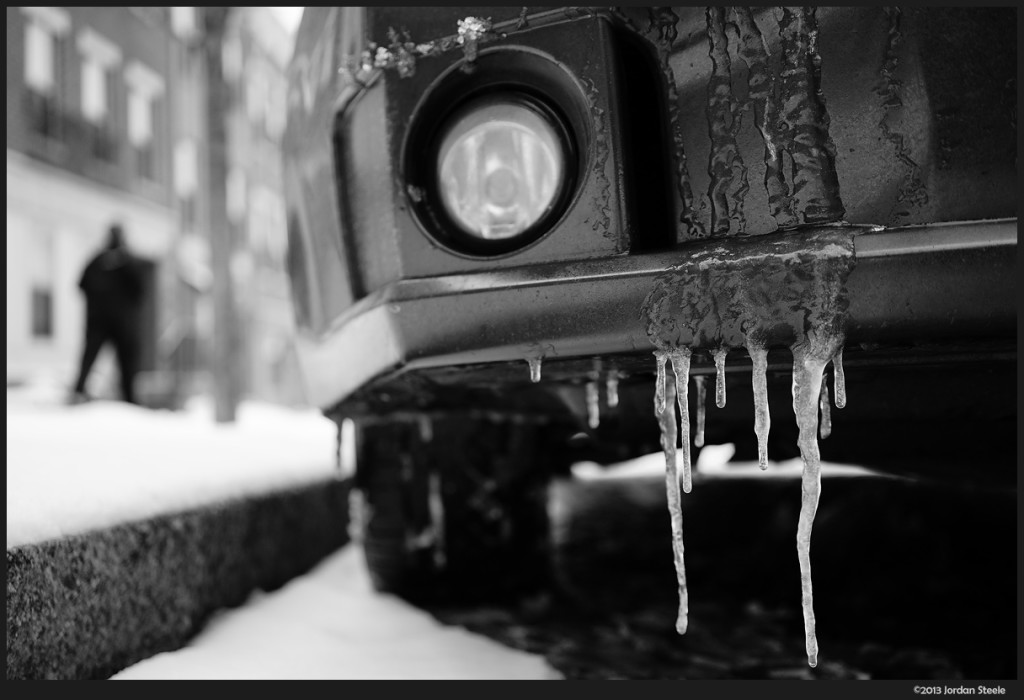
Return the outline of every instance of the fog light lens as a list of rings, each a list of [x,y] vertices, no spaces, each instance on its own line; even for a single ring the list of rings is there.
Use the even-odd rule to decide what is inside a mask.
[[[508,239],[523,233],[543,218],[553,207],[564,184],[566,161],[562,143],[553,124],[538,111],[520,102],[490,100],[470,107],[456,116],[441,138],[437,172],[442,203],[453,221],[466,232],[481,239],[496,240]]]

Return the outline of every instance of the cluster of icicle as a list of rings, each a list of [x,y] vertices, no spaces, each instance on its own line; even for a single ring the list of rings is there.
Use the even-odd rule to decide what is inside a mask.
[[[588,418],[588,424],[591,429],[597,429],[600,424],[600,388],[598,381],[601,374],[601,364],[600,359],[595,359],[589,380],[585,386],[586,405]],[[607,372],[605,383],[606,401],[608,408],[614,408],[619,404],[618,392],[619,372],[615,368]],[[527,358],[530,371],[530,380],[534,383],[540,382],[541,378],[543,356],[532,356]]]
[[[829,361],[833,362],[835,404],[837,408],[845,407],[845,382],[842,364],[842,343],[833,338],[830,342],[817,342],[811,338],[793,347],[793,405],[799,430],[798,443],[803,462],[801,507],[797,535],[806,648],[809,666],[816,666],[818,653],[814,619],[810,559],[810,535],[820,493],[820,456],[817,439],[821,411],[820,434],[823,439],[830,435],[831,425],[825,370]],[[685,568],[680,483],[678,464],[682,467],[682,491],[689,494],[692,488],[688,396],[691,349],[684,347],[655,351],[657,375],[654,401],[666,463],[666,482],[679,601],[676,629],[679,634],[685,634],[688,623],[688,597]],[[747,348],[752,361],[752,379],[760,469],[767,469],[767,440],[770,424],[767,396],[767,348],[750,343]],[[703,376],[694,376],[698,396],[694,443],[698,448],[703,445],[706,390]],[[716,405],[721,409],[726,403],[724,371],[727,348],[719,348],[713,354],[716,370]],[[667,382],[666,364],[672,364],[675,382]]]

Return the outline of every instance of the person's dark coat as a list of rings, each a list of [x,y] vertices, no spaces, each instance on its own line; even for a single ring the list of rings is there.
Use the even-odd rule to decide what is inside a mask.
[[[140,350],[141,313],[144,288],[144,263],[127,249],[120,226],[112,226],[107,246],[88,263],[78,283],[86,299],[85,339],[78,377],[73,394],[73,402],[87,401],[86,382],[92,367],[102,347],[109,342],[113,344],[120,370],[120,384],[122,399],[135,404],[134,380],[139,368]]]
[[[89,262],[82,274],[79,285],[85,295],[88,319],[106,325],[136,324],[138,320],[137,315],[143,292],[143,274],[140,261],[123,247],[104,249]]]

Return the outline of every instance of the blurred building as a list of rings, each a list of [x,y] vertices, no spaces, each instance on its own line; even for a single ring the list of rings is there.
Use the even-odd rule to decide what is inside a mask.
[[[273,13],[264,7],[235,7],[227,17],[223,39],[222,68],[227,90],[227,216],[232,239],[231,267],[243,354],[242,385],[247,396],[287,403],[302,402],[299,370],[293,343],[295,328],[285,264],[287,239],[284,215],[282,168],[280,150],[286,115],[286,71],[292,48],[292,38]]]
[[[299,401],[289,367],[291,317],[283,271],[284,224],[281,213],[279,139],[284,117],[283,69],[292,41],[267,8],[229,8],[222,56],[232,102],[224,144],[210,143],[207,104],[211,89],[206,60],[211,39],[205,35],[204,7],[7,7],[7,347],[9,384],[43,373],[71,385],[79,363],[85,308],[77,284],[82,268],[102,242],[111,221],[123,223],[131,247],[148,262],[147,309],[138,396],[148,405],[173,405],[185,395],[209,388],[209,358],[216,341],[211,297],[214,284],[233,284],[238,307],[244,369],[241,393],[281,401]],[[211,192],[224,192],[210,182],[210,150],[229,154],[228,231],[211,231]],[[90,380],[91,393],[113,395],[116,377],[110,350],[103,352]],[[226,236],[231,254],[230,273],[218,273],[211,262],[211,236]]]

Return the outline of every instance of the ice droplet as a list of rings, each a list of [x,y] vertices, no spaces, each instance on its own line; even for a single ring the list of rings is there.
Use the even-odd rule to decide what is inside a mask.
[[[726,356],[729,348],[723,347],[714,351],[713,356],[716,368],[716,406],[719,408],[724,408],[726,404],[725,365]]]
[[[831,433],[830,398],[827,383],[827,377],[823,374],[821,386],[819,403],[820,407],[820,438],[825,439],[829,437]]]
[[[592,381],[587,383],[586,388],[586,400],[588,416],[588,424],[591,429],[597,429],[600,423],[600,413],[599,390],[597,382]]]
[[[540,382],[541,376],[542,357],[531,357],[526,359],[529,366],[531,382],[536,383]]]
[[[842,361],[843,350],[840,348],[833,358],[834,378],[835,406],[840,409],[845,407],[846,403],[846,397],[845,376]]]
[[[655,412],[659,415],[665,411],[666,399],[666,369],[667,353],[664,351],[655,351],[656,365],[657,371],[655,393]]]
[[[758,442],[759,467],[763,470],[767,469],[768,460],[767,455],[767,440],[770,428],[770,417],[767,396],[767,349],[754,345],[748,345],[748,350],[753,364],[752,373],[752,380],[755,409],[755,423],[754,427]]]
[[[619,377],[617,371],[613,370],[609,372],[606,381],[606,403],[609,408],[613,408],[617,407],[619,401],[618,390]]]
[[[815,629],[810,559],[810,537],[821,489],[820,466],[820,454],[817,439],[819,395],[828,358],[823,360],[803,349],[794,346],[793,382],[792,386],[794,411],[799,430],[798,444],[803,462],[801,507],[799,515],[797,537],[798,555],[801,574],[802,602],[804,621],[806,650],[810,667],[816,666],[818,650]]]
[[[691,351],[688,347],[672,350],[670,357],[675,376],[676,398],[678,403],[680,424],[680,440],[681,458],[683,473],[682,488],[685,493],[690,493],[692,487],[691,476],[690,441],[688,402],[688,386]]]
[[[705,419],[706,389],[706,379],[702,374],[694,377],[697,391],[696,411],[697,409],[694,443],[695,447],[703,447],[704,443]]]
[[[670,384],[664,390],[660,406],[657,392],[655,399],[655,410],[661,430],[661,441],[666,461],[666,483],[668,510],[670,514],[674,563],[677,581],[679,603],[676,624],[677,634],[685,634],[688,624],[688,595],[685,570],[680,487],[676,461],[677,425],[674,399],[676,391],[674,386]]]

